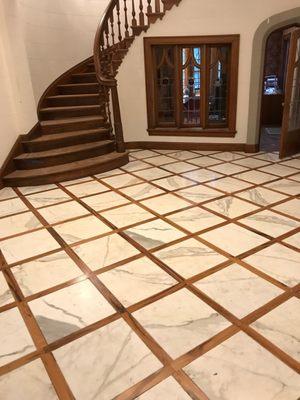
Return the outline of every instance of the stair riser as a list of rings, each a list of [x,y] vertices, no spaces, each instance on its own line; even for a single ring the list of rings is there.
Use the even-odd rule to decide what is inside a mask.
[[[88,143],[92,142],[96,142],[100,140],[109,140],[110,138],[109,133],[105,133],[101,134],[97,133],[92,133],[92,134],[73,137],[61,139],[45,142],[33,142],[23,143],[24,148],[26,152],[32,152],[45,151],[58,148],[80,144]]]
[[[18,186],[41,185],[50,183],[61,182],[76,179],[92,175],[103,173],[113,169],[121,167],[129,162],[128,154],[124,153],[124,155],[116,160],[108,161],[104,163],[93,165],[80,170],[67,170],[62,173],[57,173],[54,175],[50,174],[47,176],[39,177],[41,176],[34,176],[23,178],[4,178],[4,184],[7,186]]]
[[[41,111],[41,116],[43,120],[53,120],[57,119],[68,118],[84,116],[92,116],[99,115],[100,113],[100,108],[98,107],[94,107],[91,109],[87,109],[65,110],[58,111],[58,110],[45,111]]]
[[[81,150],[81,151],[68,154],[68,153],[55,156],[51,157],[46,157],[27,160],[14,160],[16,167],[19,169],[27,170],[52,166],[65,164],[76,161],[99,156],[113,152],[115,148],[113,141],[111,143],[91,149]]]
[[[76,121],[65,124],[59,124],[51,126],[42,126],[42,133],[45,134],[60,133],[76,131],[92,129],[95,129],[103,127],[103,122],[100,118],[99,120],[91,121]]]
[[[81,76],[76,75],[72,76],[72,82],[77,83],[97,83],[97,81],[96,74],[92,75],[79,75]]]
[[[45,107],[54,106],[52,107],[66,106],[70,106],[91,105],[95,105],[99,104],[99,96],[97,93],[96,95],[89,97],[64,98],[51,99],[47,98],[46,103]]]
[[[99,85],[97,84],[92,85],[88,86],[84,86],[76,85],[76,84],[71,86],[65,87],[59,87],[58,89],[60,94],[90,94],[88,93],[94,94],[98,94],[99,92]]]

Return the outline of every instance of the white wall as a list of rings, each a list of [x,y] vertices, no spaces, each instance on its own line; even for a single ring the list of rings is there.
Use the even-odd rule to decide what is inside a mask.
[[[93,54],[93,46],[95,33],[102,14],[108,4],[109,0],[18,0],[19,6],[20,17],[23,23],[23,28],[24,41],[28,58],[31,77],[36,103],[44,91],[54,80],[67,70]]]
[[[289,9],[299,7],[300,0],[253,0],[249,1],[243,0],[211,0],[207,1],[201,0],[182,0],[178,8],[173,8],[163,19],[152,26],[147,32],[136,39],[122,65],[118,74],[119,91],[123,124],[126,141],[158,141],[209,142],[246,143],[249,100],[251,63],[253,39],[256,30],[263,21],[268,25],[268,18],[273,15]],[[240,48],[237,119],[237,135],[233,138],[197,138],[148,136],[147,130],[147,119],[144,64],[143,51],[143,37],[148,36],[220,35],[223,34],[241,34]]]

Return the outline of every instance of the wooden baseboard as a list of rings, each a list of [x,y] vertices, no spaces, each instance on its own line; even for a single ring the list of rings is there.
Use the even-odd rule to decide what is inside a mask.
[[[11,172],[15,170],[14,162],[14,158],[19,155],[23,152],[22,143],[22,142],[26,137],[26,140],[32,139],[38,135],[40,125],[39,122],[30,130],[29,134],[23,135],[19,135],[4,162],[0,168],[0,189],[4,187],[3,181],[3,177]]]
[[[249,153],[253,153],[258,151],[258,145],[250,145],[243,143],[200,143],[178,142],[168,142],[146,141],[138,141],[134,142],[126,142],[126,149],[133,149],[137,148],[146,149],[177,150],[192,150],[215,151],[243,151]]]

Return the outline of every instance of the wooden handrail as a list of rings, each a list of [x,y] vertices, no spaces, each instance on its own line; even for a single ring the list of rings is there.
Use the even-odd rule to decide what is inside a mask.
[[[96,74],[100,87],[100,91],[101,109],[104,116],[110,123],[113,115],[113,122],[116,145],[117,152],[124,152],[125,148],[117,85],[117,81],[115,77],[118,68],[120,64],[135,36],[148,29],[150,23],[155,22],[157,18],[162,18],[166,10],[170,10],[174,4],[178,5],[181,0],[110,0],[98,26],[94,43],[94,61]],[[132,34],[131,36],[129,30],[131,26]],[[111,102],[112,114],[110,110],[110,101]],[[131,18],[129,15],[129,9],[131,12]]]

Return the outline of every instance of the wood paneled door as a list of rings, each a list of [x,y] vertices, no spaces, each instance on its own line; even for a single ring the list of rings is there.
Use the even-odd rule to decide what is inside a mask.
[[[281,158],[289,156],[300,152],[300,29],[297,29],[292,32],[291,37],[290,47],[287,71],[286,84],[286,88],[284,110],[282,130],[281,138],[280,155]]]

